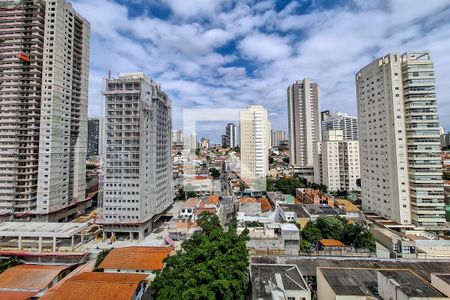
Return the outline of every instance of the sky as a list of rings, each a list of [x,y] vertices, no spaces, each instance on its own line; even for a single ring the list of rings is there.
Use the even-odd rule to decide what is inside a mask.
[[[251,104],[262,104],[268,110],[273,129],[287,130],[287,87],[298,79],[310,78],[320,85],[321,110],[333,110],[356,115],[355,74],[370,62],[391,52],[430,50],[435,67],[440,124],[450,131],[450,0],[302,0],[298,1],[274,0],[257,1],[251,0],[71,0],[73,7],[91,23],[90,83],[89,88],[89,117],[95,117],[104,115],[102,91],[109,69],[113,75],[123,72],[143,72],[161,84],[173,101],[173,129],[182,129],[183,109],[216,109],[219,115],[221,108],[244,108]],[[199,137],[205,136],[217,143],[224,132],[226,121],[205,121],[198,124]]]

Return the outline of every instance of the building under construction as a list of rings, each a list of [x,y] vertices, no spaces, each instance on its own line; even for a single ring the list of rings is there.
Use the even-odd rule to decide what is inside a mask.
[[[90,25],[85,19],[75,12],[71,5],[64,0],[0,0],[0,212],[2,220],[20,218],[50,221],[60,221],[66,219],[71,212],[68,208],[85,200],[85,176],[88,82],[89,43]]]

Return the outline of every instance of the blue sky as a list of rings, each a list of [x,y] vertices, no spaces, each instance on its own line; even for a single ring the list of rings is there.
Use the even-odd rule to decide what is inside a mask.
[[[110,69],[113,73],[142,71],[159,82],[173,100],[173,118],[174,128],[182,128],[182,112],[184,108],[243,108],[250,104],[262,104],[267,108],[274,129],[287,129],[286,89],[293,81],[307,77],[317,81],[321,89],[321,110],[329,109],[356,115],[356,102],[354,76],[357,71],[375,59],[390,52],[429,50],[435,63],[440,123],[450,130],[450,2],[446,0],[328,0],[285,1],[217,0],[71,0],[75,9],[91,22],[91,46],[90,71],[89,115],[93,117],[103,115],[102,95],[103,81]],[[224,122],[202,122],[199,129],[199,136],[209,136],[217,143],[224,128]]]

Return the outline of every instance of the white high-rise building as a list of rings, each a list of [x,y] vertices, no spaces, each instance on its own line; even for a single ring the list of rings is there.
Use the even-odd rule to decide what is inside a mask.
[[[280,143],[280,141],[285,140],[285,131],[281,130],[271,130],[271,147],[278,147]]]
[[[402,54],[389,54],[376,60],[362,69],[356,74],[361,162],[361,184],[363,208],[367,211],[372,211],[401,224],[413,224],[435,229],[445,223],[444,196],[439,141],[439,125],[435,89],[435,73],[429,52],[410,52]]]
[[[301,81],[297,81],[288,87],[287,93],[288,113],[289,136],[290,144],[290,164],[293,165],[299,175],[309,180],[313,181],[313,166],[314,162],[313,151],[315,143],[321,141],[320,101],[319,88],[317,83],[309,79],[305,79]]]
[[[268,158],[270,146],[270,124],[267,111],[263,106],[257,105],[250,105],[247,110],[240,111],[240,137],[241,159],[241,178],[242,178],[251,182],[257,179],[265,177],[269,169]]]
[[[170,206],[173,201],[172,175],[171,138],[171,101],[165,92],[161,90],[160,86],[142,73],[124,73],[115,78],[106,80],[105,100],[106,136],[106,160],[104,178],[103,216],[101,223],[106,234],[114,234],[127,233],[132,238],[137,238],[141,239],[151,231],[154,218]]]
[[[71,4],[63,0],[26,0],[22,1],[0,0],[0,51],[1,55],[0,76],[0,213],[13,219],[20,216],[27,216],[31,219],[47,221],[61,221],[74,212],[66,208],[74,202],[80,203],[84,201],[86,188],[85,171],[87,132],[87,112],[90,24],[72,8]]]
[[[238,144],[237,139],[238,141],[237,132],[237,126],[233,123],[228,123],[226,127],[226,146],[233,148],[238,146]]]
[[[358,121],[357,117],[348,115],[349,114],[338,112],[332,112],[328,110],[321,112],[321,120],[322,140],[327,140],[328,131],[333,130],[340,130],[343,132],[343,136],[344,140],[358,140]]]
[[[314,162],[314,183],[323,184],[327,186],[329,191],[334,192],[340,190],[352,191],[361,190],[357,185],[357,180],[360,179],[359,141],[344,140],[344,136],[342,130],[331,130],[326,134],[327,139],[321,142],[317,142],[315,147]]]

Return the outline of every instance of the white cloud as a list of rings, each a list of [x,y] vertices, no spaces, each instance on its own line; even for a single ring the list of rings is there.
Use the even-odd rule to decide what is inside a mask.
[[[242,40],[240,42],[238,47],[242,54],[247,57],[251,59],[266,61],[281,59],[288,57],[291,53],[291,49],[288,44],[288,40],[279,36],[275,35],[269,35],[261,33],[254,33],[247,36]]]
[[[251,102],[265,105],[271,114],[273,128],[287,129],[286,114],[286,87],[294,81],[306,77],[316,80],[321,88],[321,108],[356,113],[354,74],[371,61],[390,52],[399,52],[429,49],[435,62],[441,123],[450,129],[450,55],[450,29],[449,25],[450,5],[447,0],[429,0],[425,6],[421,0],[388,0],[370,1],[354,0],[343,6],[327,9],[323,8],[300,14],[303,3],[294,1],[286,5],[280,12],[276,12],[273,1],[254,1],[158,0],[170,8],[173,15],[164,20],[147,15],[146,1],[135,0],[144,6],[141,14],[111,0],[73,0],[74,8],[91,22],[92,38],[91,49],[90,98],[89,112],[93,116],[102,114],[102,80],[110,68],[113,73],[132,71],[143,71],[161,83],[162,87],[172,94],[174,102],[174,124],[180,124],[180,107],[244,107]],[[238,50],[233,53],[220,53],[220,47]]]

